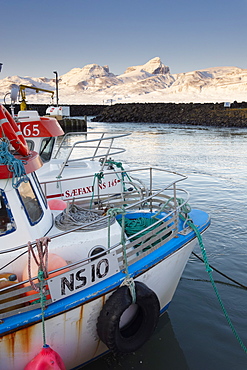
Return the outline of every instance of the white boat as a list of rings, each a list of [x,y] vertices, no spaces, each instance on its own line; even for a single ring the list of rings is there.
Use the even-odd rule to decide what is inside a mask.
[[[116,172],[119,168],[123,170],[122,164],[113,160],[113,156],[125,152],[125,149],[113,146],[115,140],[129,135],[129,133],[121,134],[114,134],[106,132],[70,132],[63,135],[64,133],[56,119],[48,116],[40,117],[37,111],[19,111],[17,117],[17,122],[21,130],[30,150],[36,151],[40,156],[44,164],[37,172],[38,177],[41,183],[47,199],[60,199],[65,201],[73,199],[77,200],[85,196],[92,196],[92,198],[101,195],[112,194],[125,191],[123,184],[128,187],[129,190],[142,188],[142,184],[138,180],[129,177],[124,170],[120,176]],[[59,145],[56,145],[58,136],[60,140]],[[50,202],[51,207],[58,203]],[[10,114],[6,117],[11,121]],[[61,180],[58,187],[57,180]]]
[[[48,361],[51,369],[51,361],[60,369],[74,369],[95,359],[110,350],[116,354],[136,351],[149,339],[156,327],[159,316],[168,308],[188,259],[197,241],[196,234],[189,224],[189,218],[202,234],[210,224],[208,213],[188,207],[189,194],[178,186],[185,176],[156,168],[141,168],[137,176],[146,180],[146,194],[137,190],[111,194],[98,194],[96,199],[83,197],[81,207],[71,202],[64,211],[50,210],[36,174],[43,164],[38,154],[30,150],[26,155],[18,154],[20,141],[17,135],[11,142],[17,152],[9,152],[7,138],[0,140],[0,236],[1,240],[0,249],[0,348],[1,368],[7,370],[38,369],[38,361]],[[7,120],[0,119],[1,132],[9,129]],[[118,176],[122,176],[123,171],[119,170]],[[135,176],[136,170],[129,170]],[[56,352],[48,353],[51,349]]]

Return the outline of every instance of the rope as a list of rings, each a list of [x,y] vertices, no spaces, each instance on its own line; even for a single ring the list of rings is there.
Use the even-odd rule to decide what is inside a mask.
[[[109,215],[108,222],[108,249],[110,246],[110,221],[112,217],[115,217],[120,214],[122,215],[121,241],[121,242],[123,249],[123,255],[125,270],[126,277],[120,286],[127,285],[130,291],[130,292],[132,299],[132,303],[136,303],[136,298],[135,283],[133,278],[131,278],[129,273],[127,256],[126,249],[125,228],[125,215],[126,213],[124,207],[120,208],[114,208],[108,209],[107,214]]]
[[[45,319],[44,315],[46,299],[45,293],[45,289],[44,280],[48,278],[48,244],[50,241],[50,237],[43,237],[36,240],[36,244],[38,255],[38,259],[34,252],[33,247],[29,241],[28,244],[28,275],[30,284],[35,291],[39,292],[40,296],[41,311],[42,317],[42,323],[43,345],[44,347],[48,345],[46,344],[45,323]],[[40,289],[35,285],[32,279],[31,272],[31,255],[33,256],[34,260],[38,267],[38,279],[40,283]],[[37,303],[37,301],[34,302]]]
[[[126,176],[128,180],[132,183],[135,188],[136,186],[132,181],[131,177],[129,176],[127,172],[121,172],[121,179],[118,173],[116,172],[117,177],[120,179],[123,185],[124,193],[127,190],[125,186],[124,176]],[[122,162],[117,162],[113,160],[110,159],[105,162],[107,165],[111,165],[115,172],[115,170],[114,166],[121,169],[121,171],[124,171],[124,166],[123,168]]]
[[[149,233],[149,232],[154,230],[163,223],[163,222],[157,219],[152,219],[153,215],[151,218],[139,217],[135,219],[130,219],[126,218],[125,221],[125,232],[128,237],[130,237],[130,242],[137,240],[142,237]],[[161,232],[164,230],[159,230],[161,231],[156,232],[156,234],[152,235],[145,239],[145,242],[150,241],[150,244],[142,250],[143,253],[160,242],[168,237],[168,234],[163,236],[159,239],[153,242],[152,243],[152,238],[153,238]],[[143,244],[143,241],[135,245],[134,248],[136,248]],[[138,232],[138,235],[134,236],[133,235],[137,234]],[[159,221],[158,225],[157,221]]]
[[[96,177],[98,180],[98,184],[101,184],[102,182],[103,177],[104,179],[104,173],[102,172],[98,173],[95,173],[94,176],[92,187],[92,195],[90,203],[90,209],[92,208],[92,204],[94,197],[94,192]]]
[[[14,157],[14,155],[10,153],[8,148],[9,146],[9,141],[6,141],[0,140],[0,164],[7,165],[9,171],[13,172],[12,183],[13,188],[16,188],[20,180],[23,180],[24,182],[28,182],[28,177],[27,177],[24,165],[25,162],[18,159]]]
[[[60,229],[65,231],[70,230],[73,228],[77,228],[82,225],[82,228],[75,231],[78,231],[84,232],[98,230],[107,227],[107,220],[101,217],[103,216],[97,212],[92,210],[90,211],[81,207],[80,207],[75,204],[72,204],[62,212],[56,216],[55,221],[56,226]],[[94,221],[98,221],[93,224],[88,224]],[[111,222],[115,222],[115,219],[112,219]]]
[[[34,251],[34,247],[32,246],[31,242],[28,242],[28,276],[30,284],[35,291],[40,292],[40,290],[34,283],[32,278],[31,267],[31,256],[33,257],[34,261],[38,267],[38,271],[42,271],[44,276],[44,278],[48,278],[48,243],[51,239],[47,237],[43,237],[41,238],[36,240],[36,246],[38,254],[38,259]],[[44,251],[43,249],[44,246]]]
[[[210,279],[212,285],[218,300],[228,324],[239,343],[244,352],[247,353],[247,349],[237,332],[226,310],[222,301],[216,285],[212,275],[212,271],[213,271],[208,261],[208,260],[205,248],[203,244],[201,235],[198,229],[193,223],[192,219],[188,219],[186,220],[181,214],[180,216],[192,229],[195,233],[197,237],[202,254],[205,267]]]
[[[38,274],[38,278],[40,282],[40,302],[41,306],[42,320],[42,325],[43,343],[44,348],[46,345],[46,341],[45,324],[45,319],[44,315],[45,307],[46,297],[44,293],[44,273],[41,269]]]
[[[247,286],[243,284],[242,284],[234,279],[232,278],[220,271],[216,268],[210,264],[209,265],[210,267],[219,274],[236,284],[240,286],[242,288],[247,289]],[[194,252],[192,252],[193,255],[197,257],[200,261],[204,262],[202,258]]]
[[[191,210],[191,208],[189,204],[184,202],[186,201],[182,198],[176,198],[176,201],[179,206],[180,212],[186,215],[187,215],[189,214]],[[175,198],[173,197],[172,197],[168,199],[166,203],[164,203],[157,213],[156,213],[151,217],[154,218],[155,218],[166,209],[169,208],[169,203],[172,202],[174,203]],[[187,218],[187,216],[186,216],[186,220]]]

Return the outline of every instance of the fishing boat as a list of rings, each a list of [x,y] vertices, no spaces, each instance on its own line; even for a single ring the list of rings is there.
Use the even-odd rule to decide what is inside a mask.
[[[128,187],[129,191],[142,188],[142,185],[138,179],[134,179],[127,175],[125,171],[121,172],[121,178],[116,172],[119,168],[127,170],[127,164],[124,169],[122,163],[113,161],[113,156],[125,152],[124,148],[115,147],[114,142],[118,139],[130,135],[129,133],[113,134],[109,132],[69,132],[65,134],[56,118],[48,116],[40,116],[37,111],[24,110],[20,110],[15,118],[2,106],[5,117],[13,127],[17,124],[30,150],[36,151],[40,156],[44,165],[37,171],[37,175],[48,200],[52,200],[57,199],[67,201],[72,199],[76,200],[90,194],[93,198],[99,194],[111,194],[123,191],[123,181]],[[49,202],[50,207],[54,207],[58,202]]]
[[[98,192],[97,197],[83,197],[80,204],[71,200],[63,210],[49,208],[37,174],[44,164],[37,152],[30,150],[23,135],[6,118],[2,118],[0,134],[0,286],[0,348],[1,368],[8,370],[32,370],[44,368],[76,369],[110,351],[117,355],[136,351],[150,338],[156,327],[160,315],[168,309],[180,278],[191,253],[197,242],[197,234],[205,231],[210,224],[210,217],[205,211],[189,208],[189,193],[180,187],[181,181],[187,179],[183,175],[157,168],[130,169],[130,175],[145,180],[145,193],[136,189],[107,194]],[[124,185],[123,170],[119,169],[117,174]]]

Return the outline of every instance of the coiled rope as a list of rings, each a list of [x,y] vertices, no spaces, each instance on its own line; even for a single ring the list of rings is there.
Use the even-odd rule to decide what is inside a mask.
[[[154,230],[163,223],[163,222],[156,218],[152,218],[153,216],[151,218],[141,217],[140,217],[133,219],[125,218],[125,232],[131,242],[137,240],[142,237]],[[160,242],[165,239],[169,236],[171,232],[167,234],[162,236],[161,238],[157,240],[152,242],[152,238],[154,238],[160,233],[164,230],[164,229],[159,231],[155,234],[148,236],[145,240],[145,244],[148,240],[150,242],[149,245],[144,248],[143,248],[142,252],[146,251]],[[133,247],[135,248],[139,247],[143,242],[143,241],[138,243]],[[120,223],[121,219],[117,221]],[[134,234],[139,234],[137,235]]]
[[[84,226],[80,229],[77,229],[77,231],[82,231],[82,232],[98,230],[107,227],[107,220],[103,218],[98,212],[90,210],[85,209],[76,205],[77,204],[72,204],[62,212],[55,217],[55,223],[58,228],[65,231],[70,230],[73,228],[76,228],[80,226]],[[111,223],[115,222],[115,219],[111,219]],[[96,221],[98,221],[92,224],[89,223]]]
[[[15,189],[20,180],[22,180],[26,183],[28,181],[28,177],[27,177],[24,165],[25,162],[15,158],[13,154],[9,152],[9,141],[6,141],[0,140],[0,164],[7,165],[9,170],[13,173],[12,181],[12,185]]]
[[[128,285],[132,296],[133,303],[137,302],[136,301],[136,295],[134,283],[134,280],[130,277],[128,269],[128,264],[126,250],[126,243],[125,234],[130,237],[144,229],[148,228],[148,230],[142,233],[135,237],[130,238],[130,240],[134,240],[139,238],[144,235],[151,230],[153,230],[158,226],[156,225],[150,228],[150,226],[157,222],[158,219],[156,217],[166,208],[167,208],[169,203],[175,199],[171,197],[162,207],[159,211],[150,218],[140,217],[136,219],[129,219],[125,217],[126,212],[124,208],[112,208],[107,211],[107,213],[110,217],[109,216],[109,221],[113,217],[115,217],[121,213],[121,220],[118,220],[118,223],[121,224],[122,230],[121,243],[123,247],[123,254],[124,262],[126,277],[124,281],[121,285]],[[191,209],[189,205],[185,204],[181,207],[181,211],[187,215]],[[108,225],[108,249],[110,246],[110,225]],[[179,204],[184,204],[184,199],[176,199]],[[144,251],[150,248],[152,244],[150,243],[150,247],[145,247],[143,251]],[[166,238],[168,235],[162,236],[162,240]],[[159,240],[153,243],[154,246]],[[150,239],[153,237],[151,235]]]

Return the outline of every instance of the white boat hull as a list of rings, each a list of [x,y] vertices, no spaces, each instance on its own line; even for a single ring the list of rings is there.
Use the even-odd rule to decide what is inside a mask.
[[[99,356],[108,349],[100,340],[97,333],[96,324],[99,314],[105,303],[107,296],[111,294],[106,295],[102,295],[84,304],[48,319],[45,321],[46,343],[61,356],[67,370],[83,364]],[[182,273],[197,240],[193,240],[137,277],[136,280],[141,281],[155,292],[160,302],[161,312],[165,310],[171,301]],[[0,352],[1,362],[1,368],[5,370],[19,370],[24,368],[40,351],[43,345],[42,338],[42,324],[40,321],[27,327],[23,322],[23,328],[12,333],[5,335],[1,338]]]

